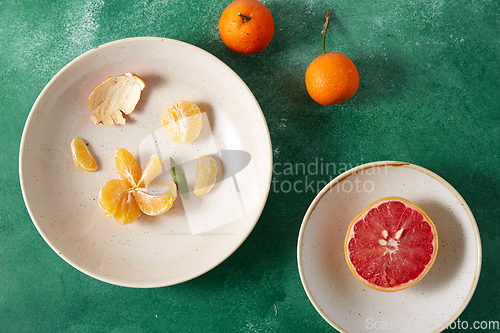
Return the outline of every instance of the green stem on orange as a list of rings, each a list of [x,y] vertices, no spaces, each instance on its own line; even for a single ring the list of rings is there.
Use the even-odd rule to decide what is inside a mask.
[[[327,29],[328,29],[331,18],[331,10],[329,9],[326,14],[325,17],[325,19],[326,21],[322,31],[321,30],[322,38],[322,54],[328,53],[327,52],[325,49],[325,44]]]
[[[246,23],[250,21],[251,19],[251,17],[250,17],[239,12],[238,11],[238,16],[240,16],[243,20],[244,23]]]

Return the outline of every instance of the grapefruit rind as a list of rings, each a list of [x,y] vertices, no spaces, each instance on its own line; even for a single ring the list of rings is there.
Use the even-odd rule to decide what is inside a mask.
[[[433,265],[437,256],[438,248],[438,243],[439,245],[437,230],[434,223],[426,213],[420,207],[408,200],[400,197],[393,196],[391,197],[386,197],[373,202],[364,209],[350,222],[344,242],[344,250],[345,258],[349,268],[354,276],[361,282],[367,286],[378,291],[391,292],[396,292],[411,287],[421,280],[428,272]],[[358,274],[349,257],[348,244],[349,241],[353,232],[353,225],[369,211],[383,203],[389,201],[400,201],[416,210],[423,215],[424,219],[428,221],[431,227],[434,237],[434,251],[430,262],[427,264],[425,269],[420,273],[418,277],[404,284],[393,287],[382,287],[369,282]]]

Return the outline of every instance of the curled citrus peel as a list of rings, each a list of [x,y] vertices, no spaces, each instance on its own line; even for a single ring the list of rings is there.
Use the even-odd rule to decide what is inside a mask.
[[[126,121],[123,114],[129,115],[133,112],[140,98],[142,90],[146,87],[143,79],[137,75],[132,73],[127,73],[123,75],[118,75],[115,79],[111,76],[105,81],[98,85],[93,91],[89,97],[88,101],[89,109],[97,111],[89,117],[96,125],[101,123],[105,126],[110,126],[114,124],[119,124],[124,125]]]
[[[170,209],[177,196],[176,192],[177,188],[174,182],[156,182],[152,180],[162,172],[161,163],[161,159],[156,154],[151,157],[143,173],[137,164],[132,154],[125,149],[121,148],[116,151],[115,156],[116,169],[120,178],[111,180],[105,183],[101,188],[99,194],[99,204],[104,213],[108,217],[114,217],[117,222],[121,224],[128,224],[133,222],[139,218],[142,213],[152,216],[162,214]]]

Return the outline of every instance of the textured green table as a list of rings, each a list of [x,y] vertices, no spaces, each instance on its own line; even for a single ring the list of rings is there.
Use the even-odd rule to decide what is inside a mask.
[[[212,53],[236,71],[254,93],[265,115],[271,135],[275,163],[310,163],[318,160],[348,167],[379,160],[400,160],[420,165],[442,176],[456,188],[468,203],[476,219],[482,237],[483,265],[478,287],[469,305],[460,317],[460,321],[499,321],[500,187],[500,2],[495,0],[439,0],[405,1],[341,0],[335,2],[318,0],[265,0],[275,19],[276,31],[270,46],[259,55],[245,56],[233,53],[220,40],[217,28],[218,17],[229,1],[219,1],[208,6],[203,0],[161,1],[74,0],[60,1],[7,0],[0,2],[0,99],[1,103],[0,142],[0,332],[329,332],[334,331],[313,308],[302,287],[297,269],[296,252],[297,238],[303,215],[318,190],[291,191],[278,185],[305,179],[303,174],[275,174],[266,206],[253,232],[235,253],[213,270],[193,280],[174,286],[155,289],[132,289],[110,285],[86,276],[66,263],[46,244],[33,225],[24,205],[19,183],[18,160],[22,130],[31,107],[44,86],[63,66],[82,53],[106,42],[134,36],[168,37],[190,43]],[[327,38],[327,48],[349,55],[359,69],[361,80],[359,91],[350,101],[338,106],[322,107],[307,96],[303,77],[307,66],[319,53],[324,12],[331,6],[336,15]],[[319,185],[344,170],[337,170],[335,175],[310,174],[308,179]]]

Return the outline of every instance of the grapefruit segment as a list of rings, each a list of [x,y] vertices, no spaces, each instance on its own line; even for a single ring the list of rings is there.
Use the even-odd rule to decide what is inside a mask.
[[[437,254],[438,244],[438,236],[434,223],[424,211],[408,200],[397,197],[389,197],[377,201],[371,204],[355,217],[351,222],[347,231],[344,247],[347,264],[355,276],[366,285],[374,289],[382,291],[397,291],[410,287],[422,279],[433,265]]]

